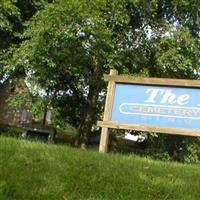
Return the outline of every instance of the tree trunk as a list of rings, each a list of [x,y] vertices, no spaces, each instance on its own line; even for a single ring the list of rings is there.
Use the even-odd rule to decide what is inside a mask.
[[[47,118],[48,107],[46,103],[44,110],[43,116],[42,125],[46,126],[44,125],[46,125],[46,119],[47,121],[46,117]]]
[[[87,146],[89,134],[91,133],[91,130],[93,125],[96,121],[97,115],[97,108],[98,100],[100,89],[100,88],[92,86],[91,85],[89,90],[88,97],[88,103],[85,110],[85,114],[81,123],[80,122],[79,131],[79,143],[81,147],[81,148],[85,149]]]
[[[79,138],[78,138],[81,148],[85,149],[87,146],[89,134],[91,133],[92,127],[94,123],[95,123],[97,119],[98,109],[97,110],[99,94],[102,88],[102,69],[103,68],[99,67],[97,60],[95,56],[92,56],[92,71],[93,77],[90,77],[91,83],[89,86],[89,89],[87,99],[87,105],[85,109],[84,115],[81,121],[79,128]]]
[[[43,114],[42,125],[46,125],[47,115],[48,109],[49,95],[49,88],[47,91],[47,97],[45,98],[47,98],[45,102],[44,113]]]

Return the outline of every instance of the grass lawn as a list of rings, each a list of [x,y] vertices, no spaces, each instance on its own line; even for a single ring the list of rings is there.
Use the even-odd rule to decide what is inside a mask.
[[[49,145],[42,143],[0,136],[0,200],[57,200],[138,200],[142,199],[149,200],[200,200],[200,166],[196,165],[185,165],[176,163],[164,162],[160,162],[134,156],[107,154],[102,154],[92,151],[86,151],[72,148],[62,145]]]

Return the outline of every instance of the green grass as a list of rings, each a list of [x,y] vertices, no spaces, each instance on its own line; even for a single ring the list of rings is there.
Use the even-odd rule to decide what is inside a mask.
[[[0,200],[39,200],[60,200],[64,199],[73,200],[138,200],[142,199],[153,200],[200,200],[200,166],[196,165],[185,165],[174,163],[160,162],[134,156],[130,156],[107,154],[100,154],[96,152],[70,148],[66,146],[53,145],[49,145],[42,143],[0,136]]]

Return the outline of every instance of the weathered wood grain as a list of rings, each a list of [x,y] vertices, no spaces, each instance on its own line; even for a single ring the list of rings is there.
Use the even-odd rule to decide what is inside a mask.
[[[191,87],[200,87],[200,80],[193,80],[181,79],[177,79],[159,78],[148,78],[138,77],[122,75],[104,75],[104,80],[106,81],[110,81],[118,83],[130,83],[141,84],[146,85],[144,84],[151,85],[163,85],[174,86]]]

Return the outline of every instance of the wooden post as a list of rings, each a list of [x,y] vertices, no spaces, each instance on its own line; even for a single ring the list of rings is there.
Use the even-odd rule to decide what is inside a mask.
[[[104,113],[103,121],[110,121],[112,112],[112,107],[114,98],[115,90],[115,82],[113,81],[109,81],[108,86],[106,99]],[[104,153],[106,153],[108,149],[108,145],[109,135],[108,128],[106,127],[102,127],[101,134],[99,149],[99,152]],[[113,69],[110,70],[110,75],[117,75],[118,73],[118,71]]]

